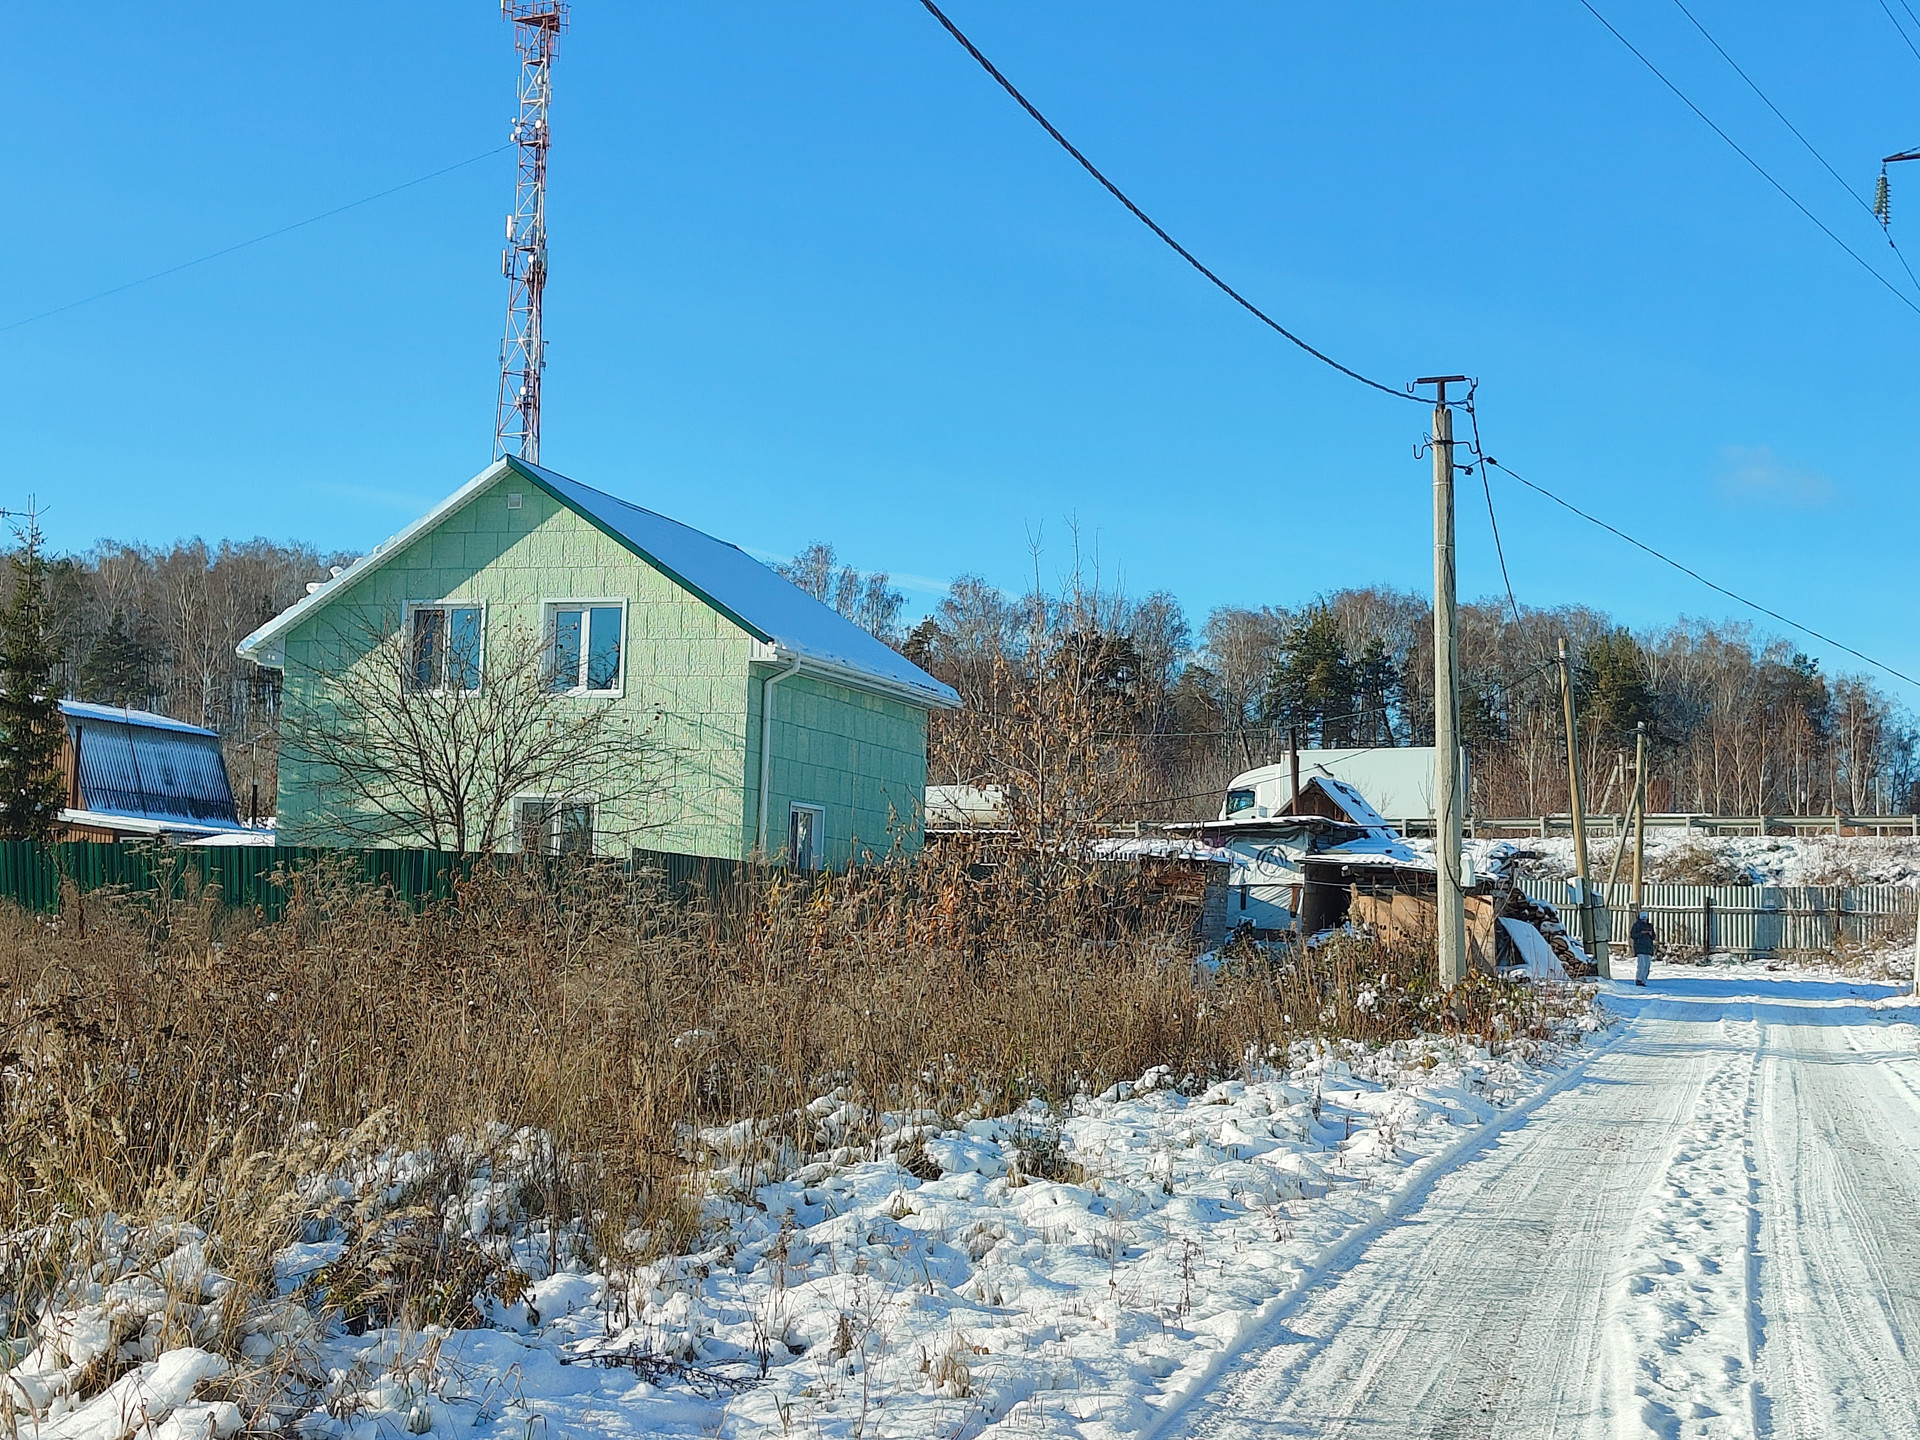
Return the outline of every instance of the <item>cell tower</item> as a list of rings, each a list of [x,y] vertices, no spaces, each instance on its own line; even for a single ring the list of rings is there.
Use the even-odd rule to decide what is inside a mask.
[[[506,246],[502,258],[503,272],[510,284],[496,416],[495,459],[510,454],[538,463],[544,350],[542,300],[547,274],[545,195],[550,132],[551,64],[568,17],[565,0],[502,0],[502,15],[515,25],[516,49],[520,59],[519,106],[512,137],[517,148],[518,170],[515,210],[506,217]]]

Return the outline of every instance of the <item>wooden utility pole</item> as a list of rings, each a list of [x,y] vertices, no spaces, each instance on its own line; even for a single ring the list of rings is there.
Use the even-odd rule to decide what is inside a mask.
[[[1435,376],[1415,382],[1437,386],[1433,415],[1434,589],[1435,836],[1438,966],[1440,984],[1450,988],[1467,978],[1467,954],[1461,860],[1461,838],[1463,802],[1458,731],[1459,703],[1452,423],[1445,396],[1448,383],[1465,383],[1465,376]]]
[[[1636,802],[1631,907],[1636,921],[1642,908],[1644,895],[1643,883],[1646,795],[1645,757],[1646,741],[1646,725],[1641,721],[1636,728],[1635,771],[1635,788]]]
[[[1300,786],[1300,768],[1298,734],[1297,727],[1289,727],[1289,750],[1291,785],[1291,801],[1290,814],[1299,815]]]
[[[1576,708],[1566,637],[1558,639],[1558,664],[1563,695],[1563,707],[1568,759],[1569,790],[1574,847],[1579,939],[1585,952],[1595,959],[1603,978],[1610,978],[1610,957],[1595,955],[1595,925],[1590,887],[1583,790],[1579,762],[1579,749]]]

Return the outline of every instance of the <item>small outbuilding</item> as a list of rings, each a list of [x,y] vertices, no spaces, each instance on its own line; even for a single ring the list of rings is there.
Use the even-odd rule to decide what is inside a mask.
[[[239,821],[217,732],[152,712],[65,700],[59,705],[66,731],[59,765],[66,801],[56,818],[55,839],[113,841],[142,838],[184,841],[251,833]]]

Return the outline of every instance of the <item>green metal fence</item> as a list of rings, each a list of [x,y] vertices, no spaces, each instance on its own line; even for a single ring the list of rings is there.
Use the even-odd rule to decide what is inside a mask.
[[[1705,886],[1647,882],[1642,899],[1662,946],[1753,955],[1828,951],[1845,941],[1870,944],[1883,939],[1920,908],[1920,889],[1888,885],[1844,887]],[[1633,920],[1630,884],[1593,885],[1596,902],[1597,939],[1626,936]],[[1529,898],[1555,906],[1570,926],[1575,909],[1573,886],[1564,881],[1527,879],[1520,886]]]
[[[178,847],[146,842],[66,842],[0,841],[0,897],[34,911],[51,914],[58,909],[63,876],[82,894],[108,888],[151,894],[167,884],[180,899],[194,892],[216,897],[228,907],[254,909],[276,919],[287,906],[289,875],[328,858],[365,881],[386,886],[401,901],[416,906],[450,894],[457,879],[471,873],[476,855],[421,849],[339,850],[292,846]],[[739,862],[636,850],[626,868],[661,871],[666,890],[677,898],[717,905],[731,897],[741,879]]]
[[[410,905],[450,894],[455,878],[470,871],[474,857],[429,850],[378,849],[341,851],[301,847],[174,847],[145,842],[62,842],[0,841],[0,897],[43,913],[58,909],[62,878],[83,894],[111,887],[132,893],[150,893],[168,885],[179,898],[195,892],[216,895],[226,906],[257,909],[274,918],[284,910],[288,895],[286,877],[329,856],[364,880],[385,885]]]

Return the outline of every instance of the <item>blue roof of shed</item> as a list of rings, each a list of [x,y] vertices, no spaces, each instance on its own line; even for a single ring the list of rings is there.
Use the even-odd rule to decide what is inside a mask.
[[[194,725],[154,712],[80,701],[62,700],[60,704],[61,713],[73,717],[175,731],[218,739],[218,731]]]
[[[81,808],[97,813],[202,827],[238,827],[236,809],[216,732],[150,713],[65,701],[60,707],[75,735]]]

